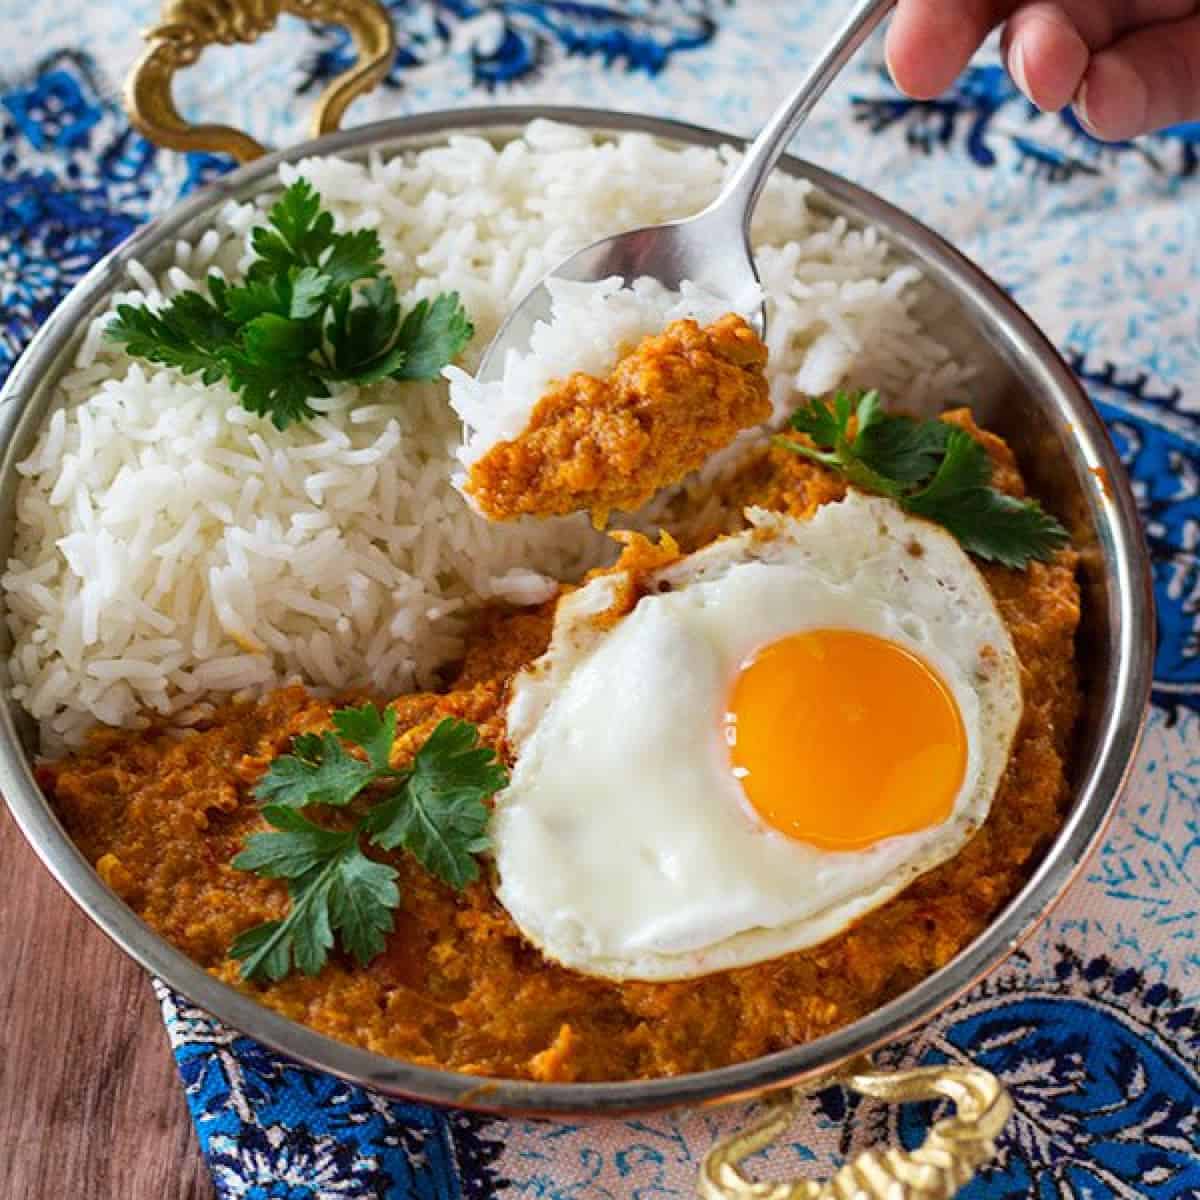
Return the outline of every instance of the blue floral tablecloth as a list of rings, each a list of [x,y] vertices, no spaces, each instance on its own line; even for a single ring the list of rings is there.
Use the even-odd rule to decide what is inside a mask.
[[[1068,115],[1037,115],[1017,93],[988,50],[945,97],[920,104],[901,98],[888,82],[877,43],[825,99],[797,149],[913,211],[983,265],[1037,318],[1084,379],[1132,474],[1154,558],[1160,634],[1153,710],[1136,778],[1101,848],[1032,941],[937,1022],[881,1056],[897,1066],[970,1057],[1005,1076],[1017,1106],[998,1164],[967,1189],[969,1199],[1034,1196],[1047,1200],[1129,1197],[1200,1197],[1200,372],[1200,123],[1137,143],[1100,146]],[[500,1121],[390,1102],[281,1060],[160,988],[160,998],[195,1124],[221,1200],[355,1200],[418,1197],[656,1198],[692,1195],[696,1167],[714,1137],[743,1123],[745,1108],[580,1125]],[[682,117],[750,133],[833,20],[835,3],[751,0],[390,0],[400,47],[386,85],[351,110],[354,121],[467,103],[571,102]],[[115,95],[154,4],[37,5],[0,0],[7,45],[0,92],[0,374],[88,265],[157,211],[230,166],[220,157],[159,152],[130,130]],[[344,35],[291,21],[254,49],[211,53],[179,82],[183,109],[245,126],[276,144],[301,138],[307,99],[350,59]],[[826,1174],[841,1157],[884,1139],[917,1144],[930,1114],[848,1102],[836,1090],[820,1094],[763,1171]]]

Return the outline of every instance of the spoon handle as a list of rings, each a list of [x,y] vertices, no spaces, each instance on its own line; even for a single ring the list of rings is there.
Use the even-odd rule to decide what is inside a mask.
[[[744,226],[748,229],[753,212],[768,175],[821,96],[851,58],[895,5],[896,0],[855,0],[836,35],[832,38],[791,95],[776,111],[747,150],[743,162],[710,210],[727,209],[731,216],[740,212]]]

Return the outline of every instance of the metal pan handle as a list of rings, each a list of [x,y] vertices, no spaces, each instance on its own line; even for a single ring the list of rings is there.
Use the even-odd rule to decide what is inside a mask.
[[[757,1122],[718,1143],[707,1155],[700,1176],[699,1193],[703,1200],[949,1200],[996,1154],[995,1142],[1012,1113],[1012,1101],[995,1076],[975,1066],[937,1066],[890,1073],[872,1071],[870,1062],[860,1058],[836,1078],[841,1085],[864,1095],[896,1104],[947,1098],[955,1105],[955,1115],[935,1123],[922,1146],[910,1152],[897,1148],[867,1151],[845,1165],[827,1182],[796,1180],[775,1183],[750,1180],[741,1170],[741,1161],[771,1144],[789,1128],[809,1089],[789,1089],[768,1099],[765,1112]]]
[[[375,87],[389,71],[396,47],[391,18],[379,0],[168,0],[161,21],[143,34],[147,46],[125,82],[124,103],[132,125],[153,143],[176,150],[200,150],[228,153],[243,163],[264,154],[267,149],[248,134],[227,125],[189,123],[178,113],[171,90],[175,73],[195,63],[206,47],[216,44],[252,43],[272,29],[283,12],[308,21],[341,25],[349,31],[359,52],[355,65],[330,82],[315,106],[311,125],[314,137],[336,130],[351,100]]]

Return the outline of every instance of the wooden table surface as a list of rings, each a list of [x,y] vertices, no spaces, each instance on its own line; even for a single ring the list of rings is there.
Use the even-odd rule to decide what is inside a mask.
[[[92,926],[38,862],[0,802],[0,1030],[0,1197],[10,1200],[208,1200],[213,1196],[147,975]]]

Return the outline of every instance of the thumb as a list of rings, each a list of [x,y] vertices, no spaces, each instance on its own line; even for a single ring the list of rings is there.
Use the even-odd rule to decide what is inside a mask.
[[[1083,125],[1101,140],[1121,141],[1174,124],[1200,118],[1200,14],[1185,19],[1153,25],[1128,34],[1093,56],[1075,98],[1075,108]]]

